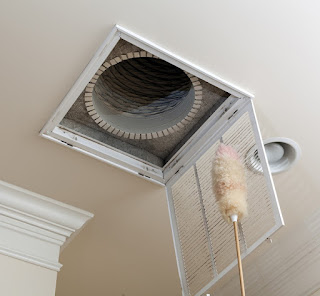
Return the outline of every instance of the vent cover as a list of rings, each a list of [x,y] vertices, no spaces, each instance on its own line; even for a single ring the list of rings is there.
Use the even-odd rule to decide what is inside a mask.
[[[283,224],[281,215],[266,160],[251,100],[253,96],[235,86],[123,28],[116,26],[97,52],[51,118],[41,131],[40,135],[51,140],[152,181],[166,186],[172,228],[183,295],[201,296],[236,265],[232,228],[225,224],[218,211],[211,187],[211,177],[212,161],[221,137],[225,143],[233,145],[240,153],[245,163],[251,164],[247,168],[249,195],[249,217],[240,225],[241,245],[244,256],[248,254]],[[253,170],[251,162],[247,159],[255,144],[258,148],[261,171]]]
[[[243,256],[247,256],[251,252],[262,242],[283,225],[281,214],[268,169],[262,145],[252,107],[249,103],[245,108],[237,112],[228,125],[213,135],[208,142],[193,159],[182,168],[167,184],[167,192],[177,257],[184,295],[193,295],[200,296],[213,286],[217,281],[237,264],[234,240],[233,228],[224,221],[221,215],[213,193],[211,175],[213,160],[221,139],[228,145],[235,147],[245,164],[251,147],[258,145],[260,161],[263,167],[263,172],[254,172],[250,167],[246,167],[248,187],[248,197],[249,215],[240,224],[240,242]]]
[[[162,184],[166,184],[165,172],[168,167],[174,166],[177,159],[197,142],[205,131],[204,125],[214,124],[220,116],[228,110],[239,100],[245,101],[250,99],[252,95],[199,68],[141,37],[120,27],[116,26],[68,93],[55,113],[39,134],[47,138],[143,177]]]
[[[124,40],[120,39],[86,86],[84,90],[78,97],[59,124],[60,128],[97,141],[103,145],[128,155],[137,160],[158,167],[164,167],[171,157],[195,132],[203,123],[231,94],[213,86],[193,75]]]

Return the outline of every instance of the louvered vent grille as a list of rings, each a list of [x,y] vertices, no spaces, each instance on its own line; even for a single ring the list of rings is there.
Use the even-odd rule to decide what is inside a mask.
[[[214,156],[220,142],[221,136],[224,143],[231,145],[236,149],[245,163],[250,149],[260,141],[257,126],[253,125],[254,116],[253,110],[251,108],[237,114],[235,122],[222,134],[216,137],[207,150],[187,167],[185,172],[168,186],[169,207],[171,211],[173,226],[176,230],[175,236],[176,250],[180,267],[180,274],[185,295],[201,295],[236,264],[236,254],[234,244],[233,227],[225,223],[220,214],[212,189],[212,183],[211,174]],[[277,206],[276,197],[273,191],[272,182],[268,172],[262,173],[252,170],[250,166],[246,166],[246,171],[248,187],[248,194],[249,216],[240,223],[240,231],[242,254],[247,255],[282,224],[281,215]],[[264,151],[259,151],[259,156],[265,164]]]

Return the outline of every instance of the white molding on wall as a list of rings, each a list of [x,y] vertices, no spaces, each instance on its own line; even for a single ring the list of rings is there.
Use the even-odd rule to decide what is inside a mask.
[[[63,266],[59,263],[59,254],[63,247],[65,247],[93,216],[91,213],[23,189],[0,180],[0,254],[9,256],[47,268],[57,271]]]

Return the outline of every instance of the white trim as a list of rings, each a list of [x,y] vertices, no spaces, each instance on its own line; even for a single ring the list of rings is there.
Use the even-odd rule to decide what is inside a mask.
[[[274,184],[270,169],[269,164],[267,160],[265,149],[262,139],[261,133],[259,127],[253,103],[250,101],[250,105],[252,112],[249,113],[250,118],[256,140],[256,144],[258,148],[259,155],[263,173],[266,179],[269,193],[273,198],[271,198],[274,215],[276,220],[276,224],[282,226],[284,225],[284,221],[281,210]]]
[[[62,265],[58,261],[61,248],[71,241],[75,236],[93,216],[93,214],[57,201],[23,189],[0,180],[0,253],[9,256],[47,268],[59,271]]]
[[[171,191],[171,187],[167,186],[166,187],[166,191],[167,201],[169,213],[170,222],[173,239],[174,247],[176,258],[179,276],[181,286],[182,290],[182,296],[186,296],[190,294],[189,293],[186,279],[183,261],[183,258],[180,244],[178,231],[176,218],[173,201]]]
[[[164,183],[162,170],[159,167],[151,165],[135,159],[131,156],[127,156],[124,152],[120,152],[115,149],[86,138],[70,131],[60,127],[56,127],[53,131],[49,136],[43,134],[43,137],[47,138],[56,142],[62,144],[68,145],[68,147],[114,166],[122,169],[128,172],[152,181],[158,184],[164,185]]]
[[[0,245],[0,254],[1,254],[30,263],[43,267],[56,271],[60,271],[62,264],[49,261],[42,259],[39,257],[34,257],[24,253],[17,250],[12,250]]]

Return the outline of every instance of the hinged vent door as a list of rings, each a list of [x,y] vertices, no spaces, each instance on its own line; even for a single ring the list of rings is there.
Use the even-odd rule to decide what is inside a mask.
[[[232,225],[228,225],[221,217],[212,188],[212,179],[211,174],[214,156],[221,138],[225,144],[231,145],[237,150],[245,164],[248,187],[248,202],[249,214],[240,225],[241,246],[243,257],[247,255],[284,224],[267,164],[267,162],[252,104],[249,100],[233,117],[229,117],[216,133],[210,137],[197,156],[184,165],[170,180],[167,184],[167,194],[179,272],[184,296],[189,295],[202,295],[237,264],[233,230]]]

